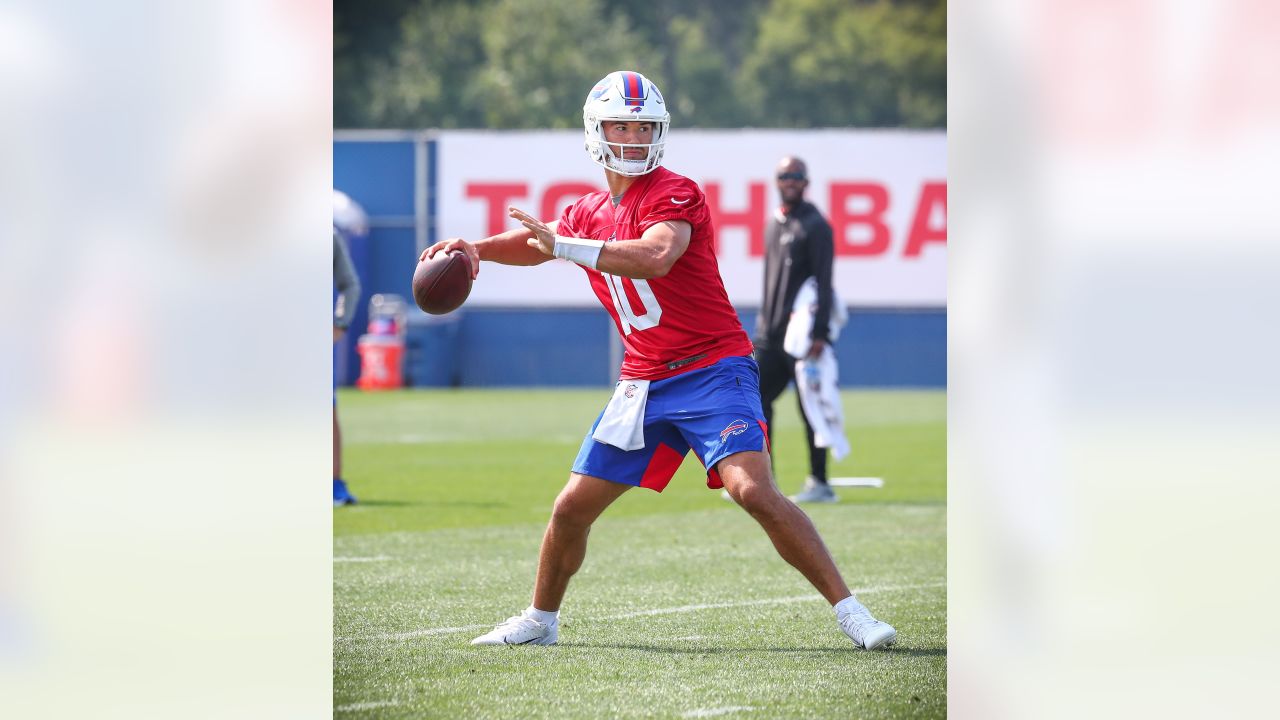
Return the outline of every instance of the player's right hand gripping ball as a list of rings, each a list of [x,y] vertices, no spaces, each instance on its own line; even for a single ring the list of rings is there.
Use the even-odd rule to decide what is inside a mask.
[[[450,252],[438,252],[431,258],[421,261],[416,267],[412,281],[412,289],[416,304],[425,312],[438,315],[448,313],[458,308],[467,298],[472,286],[472,275],[470,261],[464,252],[455,250]]]

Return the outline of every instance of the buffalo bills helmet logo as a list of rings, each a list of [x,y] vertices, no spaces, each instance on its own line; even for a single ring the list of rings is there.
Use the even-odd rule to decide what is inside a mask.
[[[644,81],[638,73],[630,72],[621,72],[622,94],[625,105],[634,113],[643,112],[643,106],[647,96],[647,92]]]
[[[748,425],[744,420],[738,419],[732,422],[724,429],[720,433],[721,440],[723,441],[732,435],[736,435],[746,431]]]
[[[638,388],[638,386],[634,384],[630,384],[624,389],[624,394],[626,398],[633,398],[635,392]]]

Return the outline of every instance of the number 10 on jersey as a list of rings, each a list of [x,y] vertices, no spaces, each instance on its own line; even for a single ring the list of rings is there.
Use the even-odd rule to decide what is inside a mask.
[[[646,280],[619,277],[606,273],[602,273],[608,287],[624,335],[630,335],[633,329],[639,331],[654,327],[659,324],[662,311],[651,288]],[[625,290],[624,283],[631,283],[645,311],[642,315],[636,315]]]

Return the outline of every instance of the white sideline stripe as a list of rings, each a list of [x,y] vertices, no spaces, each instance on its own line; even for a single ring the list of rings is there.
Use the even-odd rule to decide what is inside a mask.
[[[711,717],[741,711],[749,711],[755,709],[751,706],[727,706],[729,707],[701,709],[685,712],[680,717],[691,718]]]
[[[390,706],[399,705],[394,701],[376,701],[374,702],[364,702],[335,707],[333,712],[343,712],[367,710]]]
[[[340,562],[378,562],[391,560],[391,558],[387,556],[373,556],[371,557],[334,557],[333,560],[335,563]]]
[[[618,620],[659,615],[684,613],[710,609],[791,603],[821,599],[820,595],[815,593],[799,596],[718,603],[697,604],[668,608],[661,608],[607,616],[579,618],[583,622],[596,622]],[[489,629],[493,628],[493,624],[435,628],[399,633],[353,637],[342,637],[334,639],[339,642],[382,640],[400,640]],[[890,591],[939,587],[946,586],[945,582],[933,583],[857,588],[852,591],[855,595]]]

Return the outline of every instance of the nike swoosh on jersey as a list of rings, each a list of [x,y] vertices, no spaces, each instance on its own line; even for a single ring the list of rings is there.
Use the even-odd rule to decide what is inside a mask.
[[[680,205],[689,202],[692,198],[687,198],[683,200],[678,200],[672,196],[671,203]]]

